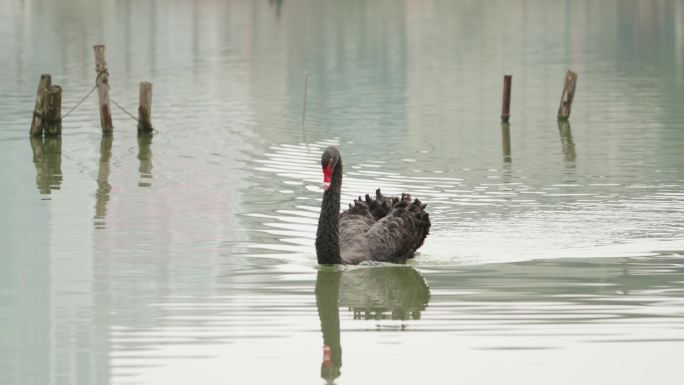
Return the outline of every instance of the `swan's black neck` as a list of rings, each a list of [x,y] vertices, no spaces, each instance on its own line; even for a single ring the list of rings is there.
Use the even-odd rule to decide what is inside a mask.
[[[339,223],[340,201],[342,178],[342,160],[339,158],[338,163],[333,171],[331,184],[329,189],[324,192],[321,208],[316,239],[316,247],[317,259],[319,264],[341,264],[339,241]]]

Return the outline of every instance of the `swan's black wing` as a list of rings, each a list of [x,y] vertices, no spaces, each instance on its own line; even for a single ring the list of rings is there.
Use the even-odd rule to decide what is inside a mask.
[[[428,213],[423,209],[427,206],[417,199],[412,202],[410,194],[402,194],[402,198],[393,200],[392,210],[369,228],[366,236],[370,260],[398,263],[403,263],[408,259],[413,257],[416,250],[422,245],[431,225]]]
[[[412,202],[410,194],[402,194],[401,198],[384,196],[378,188],[374,199],[366,195],[364,200],[360,197],[349,205],[349,209],[341,213],[339,225],[340,253],[345,263],[353,264],[368,260],[401,263],[414,256],[415,251],[422,245],[431,225],[428,213],[424,211],[426,206],[417,199]]]
[[[352,264],[358,263],[369,259],[369,252],[367,238],[367,234],[369,230],[377,221],[390,213],[394,203],[398,202],[398,198],[385,197],[378,188],[374,199],[367,194],[364,198],[360,197],[349,205],[349,209],[341,213],[339,222],[340,250],[341,256],[345,263]]]

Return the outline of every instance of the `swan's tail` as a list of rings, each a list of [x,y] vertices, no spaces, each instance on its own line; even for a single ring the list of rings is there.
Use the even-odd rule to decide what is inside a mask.
[[[398,210],[395,215],[401,215],[408,218],[411,223],[415,242],[413,246],[413,250],[416,250],[422,246],[431,226],[429,215],[425,210],[427,204],[422,203],[419,199],[411,200],[411,195],[407,193],[403,193],[400,199],[395,197],[395,204],[392,206],[396,209],[404,209],[402,210]],[[413,258],[413,254],[408,258]],[[404,214],[398,214],[402,212]]]
[[[401,262],[414,257],[415,251],[422,246],[431,226],[429,215],[425,210],[427,205],[417,199],[412,200],[411,195],[405,193],[398,197],[386,197],[377,189],[375,199],[367,195],[354,200],[353,204],[349,204],[349,209],[341,214],[341,218],[365,218],[372,223],[365,223],[369,226],[368,235],[372,239],[371,246],[371,258],[378,261]],[[373,221],[384,223],[378,227],[372,225]]]
[[[375,198],[371,198],[367,193],[363,199],[361,196],[354,200],[353,204],[349,204],[349,208],[348,213],[351,214],[366,216],[370,215],[376,222],[387,215],[392,211],[394,204],[399,199],[390,197],[385,197],[377,188]]]
[[[426,205],[417,199],[413,200],[409,194],[403,194],[399,197],[391,198],[391,210],[373,226],[369,230],[367,235],[370,252],[370,259],[378,261],[401,263],[415,256],[415,251],[422,246],[431,226],[429,216],[425,209]]]
[[[367,193],[365,199],[371,213],[376,220],[378,220],[386,216],[392,209],[392,197],[388,198],[383,195],[379,189],[377,189],[375,199],[371,199]]]

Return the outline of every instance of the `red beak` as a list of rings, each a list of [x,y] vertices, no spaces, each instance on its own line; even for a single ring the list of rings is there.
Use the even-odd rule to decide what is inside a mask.
[[[333,172],[331,163],[325,168],[323,168],[323,170],[324,178],[322,188],[326,191],[330,188],[332,181],[332,172]]]

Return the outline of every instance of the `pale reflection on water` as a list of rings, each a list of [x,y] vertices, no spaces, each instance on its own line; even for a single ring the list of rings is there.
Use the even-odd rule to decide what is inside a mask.
[[[518,2],[382,1],[231,1],[219,2],[75,0],[57,2],[0,0],[0,155],[0,245],[0,384],[245,384],[280,383],[317,384],[334,379],[336,384],[460,382],[464,383],[679,384],[679,353],[684,345],[683,309],[684,223],[683,93],[684,7],[681,2],[528,0]],[[313,242],[321,196],[320,153],[327,145],[338,145],[345,161],[344,202],[379,188],[388,195],[408,191],[426,202],[434,225],[426,243],[410,266],[316,267]],[[63,112],[75,105],[94,83],[93,44],[106,43],[112,98],[135,112],[139,80],[154,82],[153,136],[137,136],[137,123],[115,109],[113,137],[100,135],[97,101],[91,97],[63,121],[62,139],[27,139],[37,80],[43,72],[63,87]],[[577,70],[579,77],[570,125],[555,120],[565,70]],[[500,124],[502,74],[514,74],[510,126]],[[304,73],[309,73],[305,122],[301,122]]]
[[[246,383],[286,382],[294,376],[305,383],[316,383],[313,373],[343,383],[382,380],[401,383],[421,378],[440,378],[444,376],[458,380],[503,381],[511,375],[521,378],[555,378],[562,362],[583,369],[573,373],[573,381],[598,382],[606,369],[619,365],[621,375],[630,374],[621,382],[660,381],[676,378],[677,347],[682,340],[682,311],[682,257],[664,255],[659,257],[562,260],[429,269],[391,266],[364,266],[353,268],[320,268],[317,272],[272,274],[257,272],[218,279],[215,296],[175,295],[151,304],[157,322],[147,327],[126,326],[136,320],[118,318],[120,326],[111,330],[113,374],[118,381],[180,383],[192,380],[213,383],[238,379]],[[517,363],[503,371],[485,370],[506,361]],[[660,354],[655,363],[644,352]],[[646,359],[650,370],[641,370]]]

